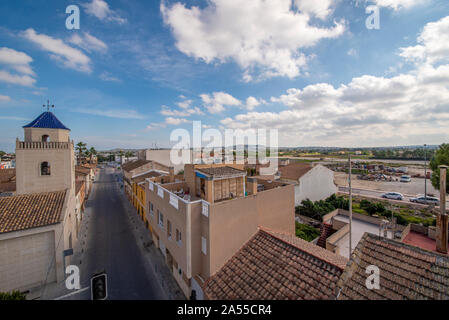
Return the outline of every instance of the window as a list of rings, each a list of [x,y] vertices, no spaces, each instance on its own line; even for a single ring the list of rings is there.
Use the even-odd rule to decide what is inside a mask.
[[[158,210],[158,224],[163,230],[164,226],[164,217],[162,213]]]
[[[40,166],[41,176],[49,176],[50,174],[50,166],[48,162],[42,162]]]
[[[149,203],[149,206],[150,214],[153,218],[154,216],[154,212],[153,205],[150,201]]]
[[[203,254],[205,254],[206,256],[207,252],[207,241],[205,237],[200,238],[202,239],[202,250]]]
[[[177,229],[176,230],[176,240],[180,246],[182,243],[182,236],[181,232]]]
[[[49,142],[50,140],[48,135],[43,135],[42,138],[42,142]]]
[[[170,241],[172,237],[172,228],[171,223],[168,219],[167,221],[167,236]]]

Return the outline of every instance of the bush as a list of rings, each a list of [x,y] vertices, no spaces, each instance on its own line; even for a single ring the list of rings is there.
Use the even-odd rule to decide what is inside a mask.
[[[320,232],[316,229],[308,225],[295,222],[296,230],[296,236],[300,238],[310,242],[316,238],[320,235]]]
[[[0,292],[0,300],[26,300],[26,295],[22,293],[19,291],[13,291],[11,292]]]
[[[347,210],[349,209],[349,200],[347,200],[343,197],[337,197],[335,194],[324,200],[321,200],[314,202],[308,199],[302,201],[300,206],[295,207],[295,212],[298,214],[322,221],[322,217],[326,214],[334,210],[339,208]]]

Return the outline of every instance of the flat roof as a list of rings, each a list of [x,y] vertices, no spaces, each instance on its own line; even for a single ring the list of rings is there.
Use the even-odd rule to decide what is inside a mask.
[[[214,178],[220,178],[236,176],[242,176],[246,175],[246,171],[241,170],[228,166],[223,166],[217,167],[213,166],[213,167],[200,168],[196,168],[195,170],[200,172],[201,173]]]
[[[353,217],[352,222],[352,237],[351,241],[352,245],[352,249],[354,250],[359,242],[362,238],[365,232],[375,235],[379,235],[379,226],[375,224],[364,221]],[[339,254],[344,257],[350,259],[349,248],[349,233],[346,234],[334,244],[339,248]],[[333,218],[342,222],[349,223],[349,217],[341,215],[337,215]],[[393,239],[393,233],[389,230],[387,234],[387,238]]]

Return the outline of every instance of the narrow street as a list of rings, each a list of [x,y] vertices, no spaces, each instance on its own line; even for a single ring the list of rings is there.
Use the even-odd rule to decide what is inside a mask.
[[[86,209],[89,215],[86,225],[86,236],[82,235],[80,239],[84,252],[79,266],[81,275],[81,288],[90,287],[90,279],[93,274],[105,271],[108,277],[108,299],[166,299],[166,298],[151,269],[145,265],[144,258],[133,234],[132,227],[122,202],[120,187],[116,181],[113,168],[100,169],[95,182],[93,191],[87,202]],[[90,289],[77,295],[72,299],[90,299]]]

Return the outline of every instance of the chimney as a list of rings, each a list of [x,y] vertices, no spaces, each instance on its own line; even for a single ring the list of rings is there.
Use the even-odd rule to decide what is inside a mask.
[[[437,226],[436,243],[436,247],[437,251],[444,254],[448,254],[448,216],[446,212],[446,182],[447,166],[439,165],[440,171],[440,213],[437,217],[436,228]]]

